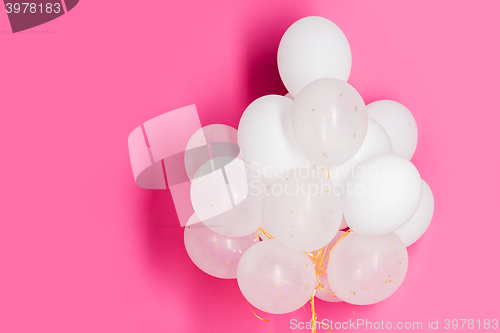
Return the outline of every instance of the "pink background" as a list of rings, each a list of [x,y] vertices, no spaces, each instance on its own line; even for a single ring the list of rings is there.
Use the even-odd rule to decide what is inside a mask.
[[[292,22],[306,15],[321,15],[334,21],[345,33],[352,47],[353,65],[350,83],[357,88],[367,103],[380,99],[393,99],[406,105],[413,113],[419,126],[419,143],[413,161],[435,194],[436,209],[433,221],[424,238],[409,248],[410,268],[402,287],[388,300],[372,306],[354,306],[317,301],[318,318],[339,321],[362,318],[372,321],[420,321],[454,319],[499,319],[498,300],[500,294],[498,266],[499,240],[499,136],[498,79],[500,72],[498,1],[305,0],[265,1],[159,1],[140,2],[83,0],[67,15],[27,32],[11,35],[6,13],[0,11],[0,89],[2,173],[0,223],[0,332],[288,332],[290,319],[309,320],[309,307],[291,314],[274,316],[255,311],[271,322],[264,323],[253,316],[235,281],[209,277],[190,262],[183,245],[183,229],[179,227],[169,191],[143,190],[134,185],[127,147],[127,136],[136,126],[166,111],[196,103],[202,124],[220,123],[235,126],[246,106],[257,97],[271,93],[286,94],[276,68],[276,53],[280,36]]]

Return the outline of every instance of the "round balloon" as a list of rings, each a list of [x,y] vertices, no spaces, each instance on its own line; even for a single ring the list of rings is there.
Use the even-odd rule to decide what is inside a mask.
[[[263,182],[242,160],[225,157],[219,157],[211,160],[200,167],[191,183],[190,194],[192,205],[196,214],[203,223],[215,232],[228,237],[240,237],[253,233],[261,226],[263,214],[263,205],[265,190]]]
[[[348,303],[359,305],[365,305],[377,303],[385,299],[395,292],[402,283],[406,274],[408,266],[408,255],[405,246],[399,237],[393,233],[375,236],[369,236],[351,233],[337,244],[331,253],[328,265],[328,281],[332,290],[339,298]]]
[[[265,219],[267,220],[268,232],[282,243],[287,246],[298,251],[307,252],[313,251],[321,248],[328,244],[334,237],[339,229],[342,219],[342,208],[341,197],[333,192],[332,185],[327,179],[305,178],[294,174],[287,177],[279,179],[269,188],[265,201]]]
[[[237,269],[239,261],[245,251],[259,241],[256,234],[252,234],[242,237],[229,237],[218,234],[211,230],[202,223],[196,223],[185,226],[184,239],[184,243],[189,256],[196,266],[208,274],[220,278],[231,279],[237,277]]]
[[[231,160],[237,157],[241,159],[240,150],[237,143],[237,130],[233,127],[221,124],[212,124],[201,128],[192,135],[186,146],[184,157],[184,162],[187,175],[191,181],[194,178],[197,171],[212,158],[224,156],[228,157],[226,165]],[[211,172],[211,169],[204,169],[208,172]]]
[[[402,241],[407,247],[417,241],[426,231],[432,219],[434,211],[434,198],[431,190],[428,184],[422,180],[422,197],[417,210],[410,220],[394,232],[402,239]]]
[[[367,235],[380,235],[394,231],[410,220],[417,209],[422,195],[422,186],[419,172],[413,164],[405,158],[391,154],[372,157],[359,165],[352,176],[348,178],[342,198],[342,202],[345,219],[350,229],[357,233]]]
[[[297,145],[307,158],[313,161],[318,166],[325,166],[328,170],[333,166],[338,166],[346,162],[353,157],[360,148],[366,135],[368,123],[365,104],[359,93],[349,84],[340,80],[332,78],[326,78],[313,81],[301,90],[294,100],[291,116],[292,132]]]
[[[244,253],[238,265],[237,274],[237,279],[240,290],[249,303],[261,310],[269,313],[278,314],[289,313],[302,307],[311,297],[316,285],[316,275],[314,266],[307,254],[292,250],[274,239],[253,245]]]
[[[278,50],[278,67],[281,78],[285,86],[294,98],[301,89],[311,82],[321,78],[329,77],[347,81],[350,73],[352,60],[350,47],[346,37],[339,27],[329,20],[322,17],[313,16],[303,18],[295,22],[287,29],[280,42]]]
[[[241,118],[238,129],[238,140],[245,162],[254,170],[258,172],[259,176],[268,181],[281,176],[290,168],[304,167],[308,167],[308,161],[296,145],[291,134],[290,115],[293,103],[292,100],[283,96],[273,95],[269,95],[260,98],[251,103],[244,112]]]
[[[372,119],[368,119],[368,124],[366,136],[360,148],[354,156],[342,165],[333,168],[329,170],[328,177],[330,180],[337,184],[344,184],[346,180],[354,171],[357,166],[369,158],[379,155],[392,153],[392,146],[388,135],[381,125]]]
[[[401,156],[409,160],[411,159],[416,149],[418,138],[418,133],[416,121],[410,111],[403,105],[397,102],[389,100],[380,100],[367,105],[367,111],[368,117],[377,121],[386,131],[390,138],[394,154]]]

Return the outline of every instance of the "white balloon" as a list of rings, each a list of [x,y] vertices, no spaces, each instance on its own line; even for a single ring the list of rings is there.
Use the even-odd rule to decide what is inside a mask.
[[[208,274],[220,278],[231,279],[237,277],[237,267],[240,259],[246,250],[259,241],[255,233],[242,237],[229,237],[218,234],[211,230],[202,223],[186,225],[184,235],[184,243],[189,256],[196,266]]]
[[[211,160],[201,166],[191,182],[190,194],[191,202],[196,214],[204,224],[217,233],[230,237],[241,237],[255,232],[262,224],[264,192],[265,188],[262,181],[256,177],[250,168],[240,159],[219,157]],[[214,167],[212,172],[212,163]]]
[[[293,104],[292,100],[283,96],[273,95],[268,95],[260,98],[251,103],[244,112],[239,123],[238,134],[238,142],[245,162],[254,170],[258,171],[263,179],[271,182],[277,175],[281,176],[287,169],[301,167],[308,167],[308,161],[295,144],[291,133],[290,114]]]
[[[237,130],[233,127],[221,124],[212,124],[201,128],[193,134],[187,144],[185,151],[184,162],[187,174],[189,179],[193,179],[196,173],[201,166],[206,163],[212,158],[223,156],[231,156],[233,159],[237,157],[241,159],[241,155],[239,155],[239,148],[237,144]],[[206,169],[207,173],[213,170]]]
[[[431,190],[427,183],[422,180],[422,188],[423,188],[421,201],[416,212],[415,213],[408,222],[394,232],[399,236],[405,245],[407,247],[417,241],[426,231],[432,219],[434,211],[434,198]]]
[[[336,78],[344,81],[348,80],[351,69],[352,60],[350,47],[346,37],[340,28],[328,19],[322,17],[313,16],[303,18],[295,22],[287,29],[280,42],[278,50],[278,67],[281,78],[285,86],[294,98],[301,89],[311,82],[321,78]]]
[[[401,156],[409,160],[411,159],[416,149],[418,138],[418,131],[416,122],[410,111],[403,105],[397,102],[389,100],[380,100],[367,105],[367,111],[368,117],[375,120],[385,129],[391,140],[394,155],[395,154]]]
[[[373,119],[368,119],[368,126],[366,136],[360,148],[354,156],[345,163],[337,167],[333,167],[328,174],[328,178],[337,184],[344,184],[346,180],[354,171],[357,166],[368,159],[375,156],[385,154],[392,154],[392,147],[390,139],[388,135],[381,125]]]
[[[249,303],[261,310],[269,313],[278,314],[288,313],[298,309],[310,299],[316,286],[316,276],[314,265],[307,254],[289,249],[276,240],[272,239],[252,246],[245,252],[240,260],[237,270],[237,279],[240,290]]]
[[[365,104],[361,96],[352,86],[345,82],[334,78],[324,78],[312,82],[302,89],[295,98],[291,114],[291,124],[293,136],[298,146],[307,158],[317,165],[326,167],[337,166],[346,162],[356,154],[365,139],[368,123]]]
[[[380,235],[394,231],[409,221],[418,208],[422,194],[422,185],[419,173],[415,166],[408,160],[399,156],[391,154],[374,156],[358,166],[352,177],[348,178],[342,198],[343,211],[347,224],[354,232],[364,235]]]
[[[369,236],[350,233],[334,247],[330,254],[327,277],[332,291],[342,300],[348,303],[360,305],[374,304],[385,299],[394,293],[402,283],[406,275],[408,266],[408,256],[406,248],[398,236],[393,233],[375,236]]]
[[[265,217],[268,228],[268,232],[283,244],[297,251],[308,252],[319,249],[327,245],[334,237],[338,231],[342,220],[342,205],[340,196],[335,194],[332,188],[332,184],[326,179],[305,178],[289,176],[278,180],[271,186],[265,201]]]

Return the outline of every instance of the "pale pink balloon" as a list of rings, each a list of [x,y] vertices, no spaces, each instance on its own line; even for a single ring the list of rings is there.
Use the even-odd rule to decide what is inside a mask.
[[[237,276],[238,284],[243,295],[253,306],[268,313],[279,314],[291,312],[300,308],[311,298],[316,284],[316,275],[313,263],[307,254],[287,248],[274,238],[254,245],[244,253],[238,266]]]
[[[237,267],[239,262],[245,251],[253,245],[259,242],[256,233],[241,237],[229,237],[218,234],[210,229],[202,223],[195,223],[185,227],[184,240],[186,249],[189,256],[196,266],[208,274],[220,278],[231,279],[237,277]]]
[[[350,233],[334,247],[330,255],[328,266],[328,281],[332,290],[339,298],[348,303],[360,305],[374,304],[385,299],[395,292],[402,283],[406,274],[408,266],[408,256],[406,248],[402,240],[394,233],[372,236]]]

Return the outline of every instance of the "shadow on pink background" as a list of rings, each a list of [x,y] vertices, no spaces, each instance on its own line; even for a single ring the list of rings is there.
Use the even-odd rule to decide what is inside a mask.
[[[271,322],[262,322],[253,315],[234,280],[220,280],[204,274],[188,258],[169,191],[142,190],[134,184],[127,148],[127,135],[139,124],[167,111],[195,103],[203,125],[221,123],[236,127],[243,110],[253,99],[269,93],[286,94],[276,68],[276,52],[281,35],[296,19],[313,14],[329,18],[343,29],[352,47],[353,67],[349,82],[357,88],[367,103],[380,99],[393,99],[406,105],[413,113],[419,127],[419,143],[413,161],[435,194],[436,210],[432,224],[423,238],[409,248],[410,267],[402,287],[388,300],[369,307],[316,301],[318,319],[406,322],[420,321],[427,329],[429,320],[437,321],[442,329],[445,319],[500,319],[497,302],[500,295],[498,261],[500,161],[498,127],[500,115],[497,98],[499,86],[498,1],[428,1],[411,2],[392,0],[294,1],[153,1],[141,3],[86,0],[68,14],[31,31],[12,35],[6,14],[0,12],[0,90],[2,173],[0,224],[0,332],[290,332],[289,320],[309,321],[311,308],[284,315],[270,315],[255,311]]]

